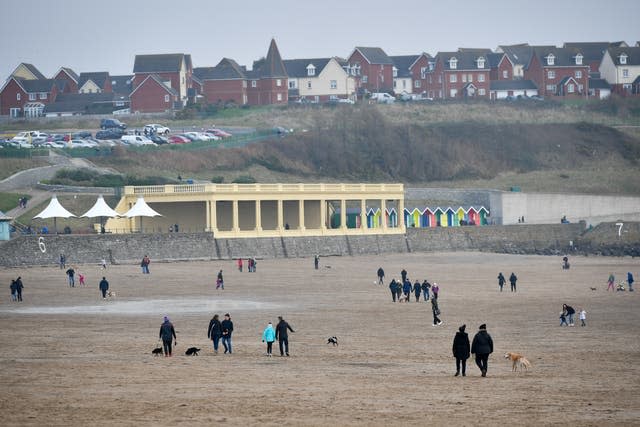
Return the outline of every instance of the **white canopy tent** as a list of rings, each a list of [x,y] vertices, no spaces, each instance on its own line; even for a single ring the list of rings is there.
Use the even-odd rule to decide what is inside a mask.
[[[121,216],[124,216],[128,218],[140,217],[140,231],[143,232],[142,223],[142,217],[150,217],[163,216],[148,206],[148,204],[144,201],[143,197],[139,197],[135,204],[131,209]]]
[[[104,217],[112,218],[120,216],[120,214],[108,206],[104,199],[102,195],[99,195],[93,207],[86,212],[80,217],[86,217],[91,218],[100,217],[101,232],[104,232]]]
[[[59,202],[56,195],[53,195],[48,206],[44,210],[34,217],[34,219],[39,218],[43,219],[54,218],[54,232],[58,233],[57,232],[57,218],[59,217],[63,218],[76,217],[75,215],[64,208]]]

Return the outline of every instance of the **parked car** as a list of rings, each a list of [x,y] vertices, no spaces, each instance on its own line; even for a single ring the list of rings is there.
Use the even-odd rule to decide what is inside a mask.
[[[65,146],[66,146],[64,142],[48,141],[46,141],[41,144],[42,149],[43,148],[65,148]]]
[[[81,131],[71,134],[71,135],[73,139],[83,139],[90,138],[92,137],[92,133],[88,131]]]
[[[168,127],[158,124],[147,124],[149,125],[145,125],[143,131],[145,131],[149,134],[159,134],[168,135],[171,131]]]
[[[353,99],[347,98],[342,98],[337,101],[340,104],[355,104],[355,101]]]
[[[47,138],[48,134],[40,132],[41,131],[22,131],[24,132],[20,132],[14,136],[11,140],[14,142],[27,142],[31,139],[41,137]]]
[[[158,145],[168,144],[168,142],[167,138],[156,134],[151,134],[153,135],[149,135],[148,137],[150,140]]]
[[[86,140],[80,139],[73,139],[67,143],[67,147],[70,148],[93,148],[97,146],[98,145],[94,143]]]
[[[228,138],[232,136],[232,134],[223,130],[215,128],[213,128],[205,131],[205,133],[211,134],[217,137],[222,138]]]
[[[100,128],[104,130],[109,129],[118,128],[123,130],[126,129],[127,125],[117,119],[102,119],[100,124]]]
[[[370,97],[371,100],[374,100],[379,103],[384,103],[388,104],[390,103],[394,103],[396,99],[391,95],[388,93],[372,93]]]
[[[155,146],[156,144],[148,138],[142,135],[124,135],[120,138],[122,142],[130,145],[140,146],[145,145],[151,145]]]
[[[273,128],[273,132],[279,135],[282,135],[290,133],[290,130],[280,126],[277,126]]]
[[[191,140],[181,135],[172,135],[167,138],[169,143],[172,144],[183,144],[191,142]]]
[[[95,138],[100,140],[111,139],[120,139],[123,135],[124,134],[123,130],[122,130],[118,128],[114,128],[112,129],[104,130],[96,132]]]

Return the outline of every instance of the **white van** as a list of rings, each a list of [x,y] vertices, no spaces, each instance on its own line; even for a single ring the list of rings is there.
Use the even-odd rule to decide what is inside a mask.
[[[375,101],[379,103],[388,103],[386,104],[394,103],[396,99],[391,95],[387,93],[372,93],[370,98]]]
[[[121,137],[121,140],[124,144],[140,146],[145,145],[151,145],[155,146],[156,144],[152,141],[146,137],[141,135],[125,135]]]

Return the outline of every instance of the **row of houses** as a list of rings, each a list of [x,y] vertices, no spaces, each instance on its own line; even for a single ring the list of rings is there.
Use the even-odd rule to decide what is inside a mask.
[[[215,66],[193,67],[191,55],[187,53],[136,55],[132,74],[112,76],[107,72],[86,72],[78,74],[66,67],[61,67],[51,78],[47,78],[32,64],[20,63],[0,89],[0,114],[14,117],[51,116],[115,112],[152,113],[178,110],[190,103],[253,105],[285,104],[289,102],[322,102],[347,98],[354,101],[374,92],[416,95],[425,98],[446,100],[467,98],[494,99],[523,96],[606,98],[611,93],[626,95],[640,95],[640,41],[631,47],[624,42],[565,43],[562,47],[523,44],[498,46],[495,50],[484,48],[461,48],[456,51],[397,56],[389,56],[381,47],[355,47],[347,58],[334,57],[283,60],[275,41],[271,40],[266,56],[253,62],[251,70],[230,58],[224,58]]]

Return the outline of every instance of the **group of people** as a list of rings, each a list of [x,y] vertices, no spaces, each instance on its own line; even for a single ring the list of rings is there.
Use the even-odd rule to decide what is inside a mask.
[[[11,295],[11,301],[23,302],[22,296],[22,292],[24,288],[21,276],[20,276],[16,279],[11,281],[10,287]]]
[[[274,329],[272,322],[270,320],[262,333],[262,342],[266,342],[267,348],[266,357],[272,357],[272,351],[273,343],[278,339],[279,345],[280,357],[286,356],[289,357],[289,351],[288,332],[295,332],[288,323],[284,320],[282,316],[278,316],[278,323]]]
[[[624,291],[625,287],[624,283],[615,284],[615,275],[611,272],[607,281],[607,291],[611,290],[614,291]],[[627,280],[626,284],[630,292],[633,292],[634,277],[631,272],[627,272]]]
[[[572,327],[575,326],[574,321],[574,316],[576,312],[574,308],[567,304],[563,304],[562,310],[560,313],[560,326],[568,326]],[[583,308],[579,308],[579,318],[581,322],[581,326],[586,326],[586,310]]]
[[[516,286],[518,278],[517,277],[514,272],[512,272],[509,278],[510,285],[511,289],[511,292],[516,292]],[[502,293],[503,287],[506,283],[506,280],[502,272],[499,272],[499,275],[497,276],[500,293],[501,291]]]
[[[256,272],[256,268],[257,262],[255,258],[247,258],[247,271],[250,272]],[[243,260],[242,258],[238,258],[237,263],[237,265],[239,272],[243,272]]]
[[[412,292],[416,302],[420,302],[421,294],[424,302],[431,301],[433,318],[433,325],[438,326],[443,323],[438,316],[441,314],[438,303],[439,287],[435,281],[432,285],[426,279],[421,282],[417,280],[412,284],[405,269],[403,269],[400,274],[402,280],[398,281],[394,278],[390,281],[389,286],[393,302],[410,301]],[[385,273],[381,266],[377,272],[378,279],[377,284],[384,284]]]
[[[234,326],[229,313],[225,313],[223,321],[219,321],[219,314],[214,314],[213,318],[209,321],[208,333],[207,337],[213,341],[214,354],[218,354],[219,344],[221,340],[226,353],[232,354],[232,337]]]
[[[480,325],[479,330],[474,337],[471,345],[469,341],[468,335],[465,331],[466,325],[463,324],[459,329],[454,338],[452,348],[453,355],[456,360],[456,371],[455,376],[466,376],[466,361],[473,353],[475,356],[475,362],[481,372],[481,377],[486,377],[488,369],[488,360],[489,356],[493,351],[493,342],[492,338],[488,333],[486,329],[486,324]]]
[[[27,205],[28,199],[26,196],[24,197],[19,198],[19,207],[23,209],[26,209]]]

